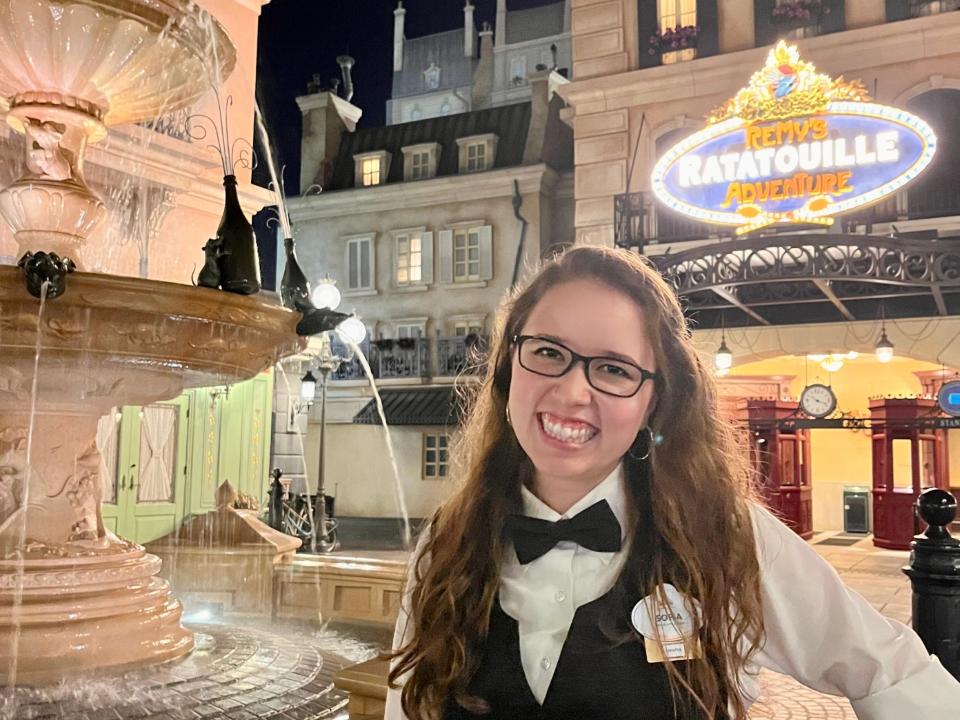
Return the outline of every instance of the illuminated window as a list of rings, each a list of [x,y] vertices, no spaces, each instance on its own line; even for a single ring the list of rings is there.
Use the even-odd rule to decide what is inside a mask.
[[[355,171],[355,183],[357,187],[367,187],[376,186],[386,183],[390,168],[390,153],[386,151],[379,151],[367,152],[354,155]]]
[[[423,459],[422,466],[423,470],[422,477],[426,479],[439,479],[447,476],[448,468],[448,439],[445,433],[423,433]]]
[[[422,264],[423,258],[421,237],[420,234],[398,235],[396,239],[397,247],[397,257],[396,280],[398,285],[406,285],[422,282]]]
[[[379,158],[369,158],[362,161],[362,186],[380,185],[381,180],[381,166]]]
[[[681,27],[697,26],[696,0],[658,0],[658,25],[661,33]],[[696,57],[696,47],[673,51],[661,52],[661,60],[664,65],[692,59]]]

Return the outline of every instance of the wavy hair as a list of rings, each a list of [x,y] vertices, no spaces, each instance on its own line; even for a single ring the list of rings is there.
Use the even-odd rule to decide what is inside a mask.
[[[547,260],[526,286],[508,299],[500,310],[486,361],[486,372],[469,401],[464,425],[451,455],[458,488],[434,516],[412,568],[408,641],[390,655],[396,661],[388,677],[393,688],[403,680],[402,707],[410,720],[430,720],[441,717],[450,699],[475,712],[484,708],[483,700],[468,695],[468,684],[479,663],[499,582],[500,563],[506,547],[502,532],[505,516],[522,509],[520,485],[532,481],[533,467],[505,418],[512,368],[511,336],[521,333],[532,310],[550,288],[572,280],[593,279],[625,294],[644,310],[645,334],[653,346],[658,371],[656,406],[648,421],[651,432],[663,438],[643,462],[624,455],[624,474],[630,510],[629,547],[621,573],[627,584],[662,596],[662,586],[668,582],[700,603],[697,631],[703,657],[685,663],[665,662],[675,707],[698,707],[707,718],[747,718],[737,678],[750,656],[758,649],[763,633],[758,564],[749,507],[753,494],[749,465],[734,430],[718,416],[716,383],[694,348],[687,323],[674,292],[645,259],[628,251],[578,246]],[[646,428],[638,436],[635,447],[647,446]]]

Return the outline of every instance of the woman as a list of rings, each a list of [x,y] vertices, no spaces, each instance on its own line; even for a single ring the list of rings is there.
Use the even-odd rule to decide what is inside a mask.
[[[748,469],[730,428],[718,415],[714,382],[695,352],[682,311],[670,287],[639,257],[624,251],[579,247],[552,260],[504,308],[492,341],[487,373],[474,401],[456,452],[461,485],[422,534],[398,621],[386,720],[544,719],[742,719],[755,696],[758,665],[785,672],[817,690],[850,696],[859,718],[894,720],[955,717],[960,708],[960,687],[908,628],[880,616],[841,583],[832,569],[786,527],[754,503]]]

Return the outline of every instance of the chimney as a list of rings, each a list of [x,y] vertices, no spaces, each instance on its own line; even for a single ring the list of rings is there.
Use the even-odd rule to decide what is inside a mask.
[[[550,115],[550,104],[557,86],[567,84],[567,80],[553,70],[539,70],[528,75],[528,79],[531,90],[531,110],[526,141],[522,158],[522,165],[533,164],[540,162],[549,161],[552,148],[546,147],[546,133]]]
[[[344,132],[353,132],[362,113],[361,109],[337,96],[335,92],[325,90],[297,97],[296,101],[301,110],[303,118],[301,141],[300,193],[305,194],[310,185],[317,184],[324,188],[330,181],[334,162]],[[307,92],[315,88],[311,84]]]
[[[497,4],[495,28],[496,35],[495,38],[495,45],[502,48],[506,42],[506,21],[507,15],[506,0],[497,0]]]
[[[343,97],[349,103],[354,95],[354,88],[351,74],[351,70],[355,62],[354,58],[348,55],[342,55],[337,57],[336,61],[340,67],[343,78]]]
[[[403,68],[404,30],[404,20],[406,11],[403,7],[402,0],[398,0],[397,8],[394,11],[395,20],[394,25],[394,44],[393,67],[394,72],[400,72]]]
[[[474,41],[475,37],[474,14],[474,7],[470,0],[466,0],[466,3],[463,9],[464,15],[464,55],[469,58],[474,57],[475,49]]]
[[[488,23],[484,21],[483,28],[479,34],[480,44],[480,57],[474,75],[474,81],[471,99],[471,107],[476,110],[490,106],[492,94],[494,71],[493,33]]]

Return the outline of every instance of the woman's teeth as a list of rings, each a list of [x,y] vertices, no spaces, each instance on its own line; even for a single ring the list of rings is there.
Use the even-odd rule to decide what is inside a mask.
[[[544,413],[540,415],[542,428],[546,434],[551,437],[560,441],[572,444],[583,444],[587,442],[597,435],[598,431],[591,426],[583,424],[570,425],[555,421],[548,414]]]

